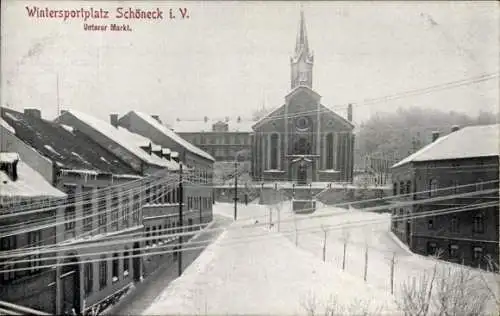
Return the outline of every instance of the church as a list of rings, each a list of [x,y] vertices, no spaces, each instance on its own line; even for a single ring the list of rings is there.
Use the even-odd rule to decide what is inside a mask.
[[[257,182],[287,181],[303,185],[313,182],[352,182],[354,158],[353,154],[354,140],[352,117],[352,105],[348,105],[348,115],[346,119],[337,114],[321,103],[321,96],[312,89],[314,57],[309,47],[304,15],[301,11],[299,27],[294,54],[290,59],[291,73],[291,90],[285,97],[282,105],[255,123],[252,127],[253,131],[252,144],[252,178]]]

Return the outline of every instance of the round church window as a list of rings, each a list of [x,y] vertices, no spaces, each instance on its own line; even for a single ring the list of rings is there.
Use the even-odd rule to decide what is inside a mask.
[[[304,117],[301,117],[297,120],[296,124],[298,129],[304,130],[308,128],[309,123],[308,119]]]

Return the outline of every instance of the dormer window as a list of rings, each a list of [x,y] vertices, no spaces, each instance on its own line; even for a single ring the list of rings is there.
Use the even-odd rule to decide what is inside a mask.
[[[9,178],[13,181],[17,181],[18,177],[17,166],[19,161],[19,157],[17,153],[0,153],[0,171],[2,171],[6,173]]]

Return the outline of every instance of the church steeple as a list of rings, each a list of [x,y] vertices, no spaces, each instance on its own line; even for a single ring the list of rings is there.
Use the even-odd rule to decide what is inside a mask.
[[[306,86],[312,89],[312,68],[314,60],[314,57],[312,53],[309,49],[306,27],[305,22],[304,13],[301,9],[300,17],[300,21],[299,28],[297,35],[294,55],[291,59],[291,88],[293,89],[298,86]]]

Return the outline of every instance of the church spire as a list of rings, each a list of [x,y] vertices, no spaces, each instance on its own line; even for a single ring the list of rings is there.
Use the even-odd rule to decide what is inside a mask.
[[[293,89],[298,86],[306,86],[312,89],[312,67],[314,59],[312,53],[310,52],[307,34],[304,13],[302,8],[300,14],[300,18],[299,29],[297,35],[294,55],[291,59],[291,88]]]
[[[296,44],[295,51],[295,57],[299,57],[303,52],[307,57],[309,54],[309,48],[306,28],[304,14],[303,10],[301,9],[300,15],[300,19],[299,30],[297,34]]]

